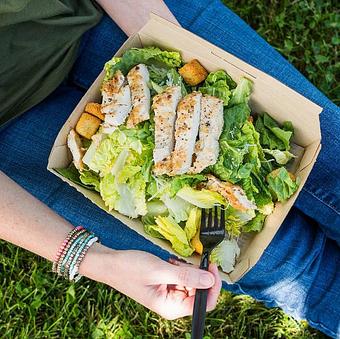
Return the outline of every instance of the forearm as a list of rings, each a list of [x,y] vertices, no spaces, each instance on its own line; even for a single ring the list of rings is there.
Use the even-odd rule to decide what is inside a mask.
[[[0,239],[5,240],[39,255],[52,262],[59,247],[73,226],[23,189],[18,185],[0,172]],[[80,267],[80,273],[98,281],[104,281],[105,277],[103,276],[104,268],[100,266],[105,264],[105,260],[102,260],[108,252],[113,252],[113,251],[101,245],[96,243],[90,249]]]
[[[166,5],[163,0],[150,0],[146,1],[136,0],[96,0],[106,12],[128,36],[132,35],[136,32],[149,20],[150,11],[174,23],[178,24],[178,22],[174,16]]]

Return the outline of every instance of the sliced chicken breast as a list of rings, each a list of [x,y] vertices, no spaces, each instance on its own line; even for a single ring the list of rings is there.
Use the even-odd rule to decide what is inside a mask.
[[[155,121],[155,147],[153,152],[154,164],[155,162],[154,173],[157,175],[168,173],[171,171],[171,166],[170,155],[174,147],[174,138],[176,114],[176,109],[181,97],[181,88],[178,86],[168,87],[164,92],[155,96],[153,99],[153,103],[152,107],[155,113],[154,119]]]
[[[67,143],[68,147],[70,150],[73,158],[73,162],[75,166],[78,170],[83,170],[84,166],[82,159],[85,153],[83,148],[82,147],[80,136],[72,129],[69,133],[67,139]]]
[[[129,71],[127,78],[130,88],[131,92],[132,104],[132,109],[129,115],[127,122],[127,127],[132,128],[141,122],[149,119],[150,115],[150,90],[148,86],[149,78],[149,72],[145,64],[138,64]]]
[[[202,93],[198,92],[194,92],[184,97],[179,103],[177,109],[177,117],[175,125],[175,148],[171,155],[172,161],[172,168],[171,175],[185,174],[190,169],[192,162],[192,157],[193,155],[200,122],[201,102]]]
[[[131,95],[129,86],[123,74],[119,71],[117,71],[114,78],[104,83],[102,87],[102,95],[103,97],[101,110],[104,115],[105,113],[104,120],[104,124],[103,124],[105,132],[108,132],[114,130],[118,126],[124,123],[128,115],[131,110]]]
[[[195,146],[195,160],[190,171],[192,173],[199,173],[207,167],[216,163],[219,153],[219,139],[222,132],[224,122],[223,117],[223,101],[213,96],[208,95],[204,95],[201,100],[201,113],[199,131],[199,139]]]
[[[229,182],[225,182],[221,181],[212,175],[207,175],[208,181],[206,187],[211,190],[219,193],[229,202],[232,207],[238,210],[244,211],[250,209],[256,209],[256,205],[248,199],[244,191],[240,186],[233,184]]]
[[[112,79],[104,82],[101,89],[102,93],[102,106],[104,106],[112,102],[114,98],[113,98],[115,94],[119,93],[120,88],[122,87],[125,82],[125,78],[121,71],[119,70],[118,70]]]

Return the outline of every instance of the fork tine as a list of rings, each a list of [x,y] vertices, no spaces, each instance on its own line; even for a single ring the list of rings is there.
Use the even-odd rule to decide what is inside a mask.
[[[200,226],[201,233],[206,227],[206,210],[204,209],[202,209],[201,220],[201,228]]]
[[[208,223],[207,227],[210,228],[212,227],[212,209],[209,209],[208,219]]]
[[[220,208],[221,213],[220,218],[220,228],[224,229],[225,227],[225,210],[224,208]]]
[[[216,204],[214,207],[214,224],[213,226],[215,229],[219,227],[219,223],[218,212],[218,208]]]

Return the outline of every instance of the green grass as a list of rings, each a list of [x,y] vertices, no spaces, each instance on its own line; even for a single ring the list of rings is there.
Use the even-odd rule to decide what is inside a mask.
[[[190,318],[173,321],[166,321],[125,296],[101,284],[84,279],[79,284],[71,284],[52,275],[50,264],[32,254],[0,241],[0,338],[168,338],[190,338]],[[339,85],[336,81],[336,75],[339,76],[339,67],[336,63],[339,51],[339,37],[335,30],[339,28],[339,14],[335,11],[336,1],[326,0],[322,1],[226,0],[224,2],[244,19],[287,58],[319,88],[335,102],[339,102]],[[207,338],[326,338],[322,334],[312,329],[304,322],[297,322],[278,309],[268,309],[262,304],[247,296],[236,296],[224,291],[221,295],[216,309],[208,315],[206,326]]]
[[[258,0],[254,1],[248,0],[222,0],[225,4],[240,16],[285,57],[318,88],[337,104],[340,104],[340,64],[339,60],[340,40],[339,32],[340,26],[340,9],[338,0],[314,0],[310,1],[296,0]]]
[[[51,273],[51,266],[48,262],[12,245],[0,242],[0,338],[136,338],[190,338],[189,334],[191,326],[190,318],[173,321],[166,321],[125,296],[101,284],[85,279],[78,283],[69,283]],[[208,314],[206,325],[206,338],[323,338],[324,336],[311,329],[304,323],[297,322],[278,309],[268,309],[260,303],[247,296],[234,296],[227,292],[222,292],[217,308],[212,312]]]

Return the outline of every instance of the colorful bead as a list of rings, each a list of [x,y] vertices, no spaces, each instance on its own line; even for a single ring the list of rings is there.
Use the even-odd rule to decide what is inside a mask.
[[[62,243],[56,254],[55,259],[52,266],[52,271],[56,273],[60,276],[67,278],[72,281],[77,281],[82,277],[78,272],[79,267],[85,256],[88,250],[98,239],[93,233],[89,232],[82,226],[77,226],[69,232],[66,238]]]

